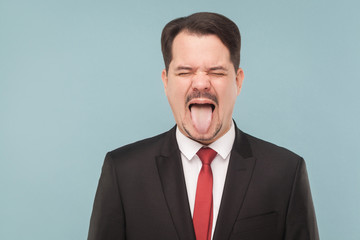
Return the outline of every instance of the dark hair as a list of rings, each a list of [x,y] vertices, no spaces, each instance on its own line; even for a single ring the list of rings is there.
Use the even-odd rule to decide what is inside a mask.
[[[229,50],[230,54],[230,57],[236,71],[238,69],[240,62],[240,58],[241,38],[239,30],[236,24],[225,16],[216,13],[204,12],[199,12],[186,17],[177,18],[169,22],[163,29],[161,37],[161,45],[166,71],[168,71],[169,65],[172,59],[172,45],[175,38],[180,32],[185,31],[196,34],[203,35],[208,35],[212,34],[216,35]]]

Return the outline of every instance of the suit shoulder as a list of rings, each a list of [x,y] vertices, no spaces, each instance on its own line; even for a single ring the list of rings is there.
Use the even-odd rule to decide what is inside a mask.
[[[169,149],[178,149],[175,134],[176,126],[168,131],[161,134],[132,143],[123,146],[107,153],[106,159],[111,159],[116,163],[129,163],[133,164],[140,163],[148,160],[158,156],[165,152],[163,151]],[[172,146],[167,148],[166,146]]]
[[[244,133],[247,139],[248,140],[254,156],[259,157],[265,157],[269,158],[270,157],[280,159],[295,159],[299,160],[300,158],[302,161],[302,157],[290,150],[281,146],[279,146],[275,144],[258,138],[248,134]]]
[[[143,154],[150,150],[151,151],[155,151],[161,147],[165,137],[168,133],[169,132],[164,132],[164,133],[148,138],[137,141],[123,146],[113,150],[108,153],[110,155],[115,158],[123,155],[134,154]]]

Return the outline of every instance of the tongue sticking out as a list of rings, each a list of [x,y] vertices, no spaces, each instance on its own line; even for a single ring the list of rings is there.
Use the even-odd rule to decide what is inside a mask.
[[[193,124],[197,131],[201,134],[206,134],[210,126],[212,118],[212,109],[211,105],[207,104],[196,104],[191,107],[191,116]]]

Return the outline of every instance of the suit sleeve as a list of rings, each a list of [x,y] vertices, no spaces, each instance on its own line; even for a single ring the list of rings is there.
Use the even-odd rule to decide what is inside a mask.
[[[306,166],[304,161],[301,157],[298,164],[291,195],[286,219],[286,227],[285,240],[319,240],[319,237],[316,219],[310,188]]]
[[[114,240],[112,239],[122,240],[126,239],[125,236],[125,226],[124,213],[121,200],[115,169],[113,165],[113,160],[108,152],[105,158],[94,202],[92,215],[91,216],[90,225],[89,229],[88,240]]]

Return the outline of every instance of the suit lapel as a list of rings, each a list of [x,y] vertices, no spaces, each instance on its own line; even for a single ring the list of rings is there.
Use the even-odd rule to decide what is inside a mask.
[[[191,214],[189,206],[185,182],[180,154],[175,135],[175,127],[169,131],[165,139],[161,155],[156,157],[156,162],[164,195],[167,203],[167,205],[177,232],[179,239],[190,240],[195,240],[195,236],[193,226]]]
[[[230,159],[220,207],[217,221],[214,234],[214,239],[229,239],[232,229],[241,208],[249,185],[256,160],[252,155],[250,146],[245,135],[237,127],[236,136]]]

